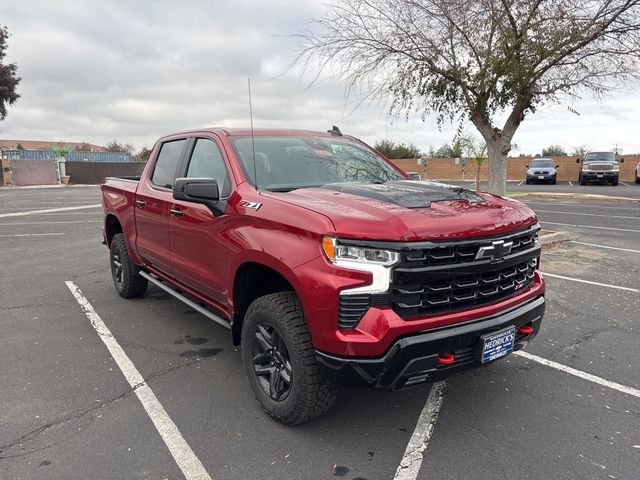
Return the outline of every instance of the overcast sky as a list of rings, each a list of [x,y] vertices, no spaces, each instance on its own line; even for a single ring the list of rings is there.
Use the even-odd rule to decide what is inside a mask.
[[[102,145],[113,139],[140,147],[152,145],[156,137],[173,131],[204,126],[248,126],[247,78],[251,77],[255,127],[282,127],[326,130],[333,125],[370,143],[384,138],[415,144],[423,150],[451,141],[457,125],[445,125],[440,131],[432,118],[422,122],[417,115],[407,121],[388,118],[384,105],[367,103],[354,110],[354,99],[346,99],[343,85],[329,78],[313,85],[296,70],[284,71],[301,45],[292,35],[306,28],[311,17],[323,15],[323,4],[314,0],[192,0],[178,1],[0,0],[0,23],[10,29],[8,61],[17,63],[22,81],[19,87],[20,98],[0,125],[0,139],[85,141]],[[640,152],[640,91],[636,88],[598,102],[587,98],[572,105],[581,115],[572,114],[566,105],[546,107],[527,117],[514,139],[522,153],[534,153],[551,144],[559,144],[568,149],[585,144],[592,149],[611,149],[617,143],[624,153]]]

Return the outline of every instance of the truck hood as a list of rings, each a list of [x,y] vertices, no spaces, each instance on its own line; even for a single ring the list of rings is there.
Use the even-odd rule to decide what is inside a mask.
[[[481,194],[459,187],[432,182],[398,181],[369,185],[331,184],[320,187],[298,189],[290,192],[262,192],[262,195],[290,203],[319,213],[329,218],[335,227],[337,237],[376,240],[407,241],[448,239],[462,237],[493,235],[526,227],[537,222],[535,215],[527,206],[518,201],[493,195]]]

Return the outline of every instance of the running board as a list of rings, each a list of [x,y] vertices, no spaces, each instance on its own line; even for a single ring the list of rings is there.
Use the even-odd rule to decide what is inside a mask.
[[[184,296],[163,283],[163,282],[143,271],[139,271],[139,275],[187,305],[218,324],[228,329],[231,328],[229,322],[218,316]]]

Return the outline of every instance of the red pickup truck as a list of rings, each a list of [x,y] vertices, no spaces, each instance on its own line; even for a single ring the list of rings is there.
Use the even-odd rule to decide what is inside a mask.
[[[233,344],[242,345],[242,358],[251,389],[263,409],[284,424],[297,424],[323,414],[334,402],[337,384],[360,385],[386,389],[398,389],[445,378],[451,373],[492,362],[525,345],[538,333],[545,308],[545,285],[539,269],[538,223],[533,211],[518,201],[438,183],[414,181],[372,148],[334,128],[326,133],[288,130],[209,129],[181,132],[158,139],[141,177],[107,178],[102,186],[104,213],[104,240],[109,247],[112,276],[119,295],[128,298],[144,295],[149,281],[231,331]]]

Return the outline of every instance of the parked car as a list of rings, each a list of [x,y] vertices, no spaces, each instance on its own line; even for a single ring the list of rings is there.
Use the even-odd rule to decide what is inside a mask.
[[[143,295],[150,282],[229,330],[234,344],[241,345],[242,359],[250,388],[263,409],[283,424],[298,424],[324,413],[335,401],[337,384],[357,385],[394,390],[444,378],[452,373],[487,364],[525,346],[538,333],[545,309],[545,284],[539,269],[540,246],[536,238],[540,227],[534,213],[520,201],[441,184],[409,181],[407,175],[366,144],[335,129],[324,133],[289,130],[207,129],[170,134],[158,140],[141,177],[107,178],[102,186],[104,242],[110,250],[111,273],[117,293],[126,299]]]
[[[419,173],[414,171],[410,171],[406,172],[408,176],[411,180],[415,180],[419,181],[422,180],[422,179]]]
[[[582,159],[577,157],[576,162],[582,164],[578,179],[580,185],[586,185],[588,181],[603,182],[609,182],[614,186],[618,185],[619,181],[619,164],[624,162],[623,158],[618,159],[613,152],[588,152]]]
[[[636,167],[635,176],[635,182],[636,184],[640,184],[640,161]]]
[[[558,164],[557,166],[554,160],[549,158],[536,158],[531,160],[531,165],[526,165],[527,169],[525,182],[526,184],[537,183],[545,183],[556,184]]]

